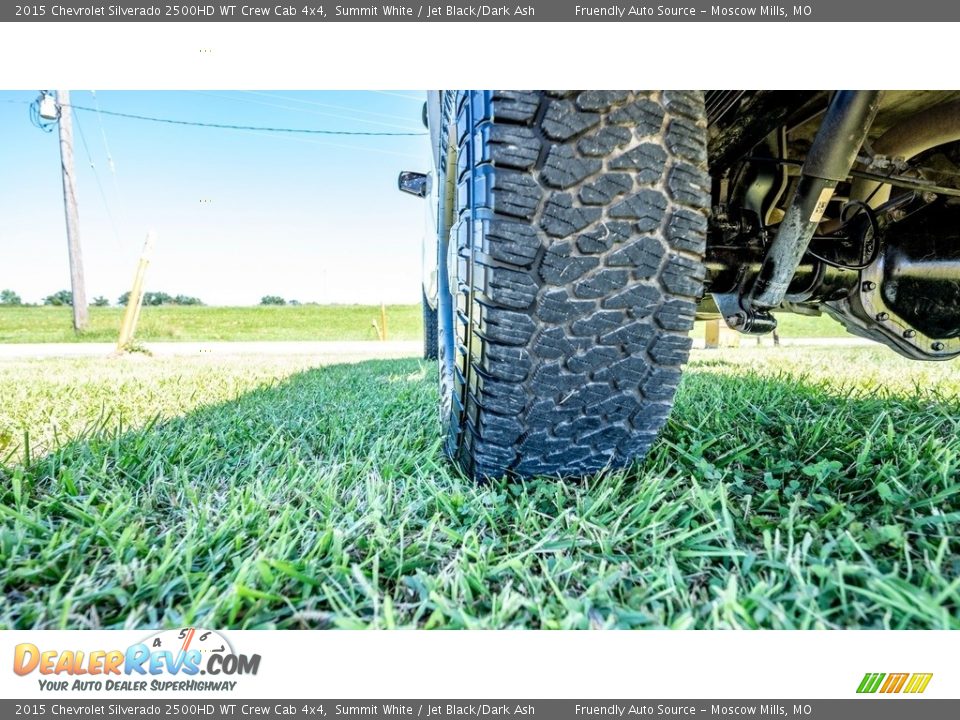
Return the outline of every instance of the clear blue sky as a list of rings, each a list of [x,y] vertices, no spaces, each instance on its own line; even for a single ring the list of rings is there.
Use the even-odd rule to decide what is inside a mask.
[[[293,135],[166,125],[76,111],[75,138],[82,244],[89,296],[105,295],[112,303],[129,285],[147,230],[156,229],[157,245],[147,280],[148,289],[198,296],[209,305],[256,304],[264,294],[320,303],[416,302],[420,296],[420,243],[424,228],[424,203],[395,189],[399,170],[426,170],[430,157],[427,137],[356,137]],[[31,124],[27,105],[38,93],[0,90],[0,289],[11,288],[30,303],[69,285],[57,133],[44,133]],[[97,91],[100,110],[214,123],[358,131],[419,132],[423,92],[259,92]],[[90,90],[72,90],[72,105],[95,106]],[[78,130],[83,129],[95,174]],[[116,172],[110,170],[107,147]]]

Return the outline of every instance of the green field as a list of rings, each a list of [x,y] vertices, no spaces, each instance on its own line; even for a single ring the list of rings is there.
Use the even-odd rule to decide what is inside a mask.
[[[377,334],[371,322],[380,318],[379,306],[341,305],[307,305],[272,307],[182,307],[174,306],[146,307],[142,311],[137,337],[140,342],[163,341],[244,341],[377,340]],[[8,307],[0,306],[0,343],[91,342],[116,342],[123,310],[119,308],[90,308],[90,328],[81,334],[73,332],[70,307]],[[780,314],[780,336],[785,337],[822,337],[842,336],[846,333],[837,323],[826,317],[814,318]],[[388,340],[417,340],[422,334],[422,314],[419,305],[387,305]],[[695,336],[703,337],[702,324],[694,329]]]
[[[200,306],[143,307],[136,336],[138,341],[273,341],[376,340],[378,335],[371,322],[380,318],[380,306],[344,305],[303,305],[297,306],[212,307]],[[72,330],[72,310],[68,307],[0,307],[0,343],[91,342],[116,342],[123,312],[122,308],[90,308],[90,327],[79,335]],[[422,336],[422,314],[419,305],[392,305],[386,307],[388,340],[416,340]]]
[[[435,365],[411,360],[314,367],[308,358],[120,358],[0,361],[0,628],[174,627],[189,624],[231,628],[398,627],[459,628],[960,628],[960,380],[953,365],[910,363],[880,349],[751,348],[696,352],[682,382],[674,415],[645,463],[578,482],[502,480],[478,487],[460,477],[442,459],[436,414]]]
[[[803,316],[792,314],[777,314],[778,335],[783,338],[818,338],[851,337],[841,325],[826,315],[817,317]],[[697,338],[704,338],[704,323],[697,322],[691,334]],[[744,343],[754,342],[751,337],[740,335],[740,341]],[[764,336],[765,340],[770,336]]]

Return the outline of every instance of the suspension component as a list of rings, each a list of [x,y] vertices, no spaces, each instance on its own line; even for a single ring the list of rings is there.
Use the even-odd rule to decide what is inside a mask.
[[[776,328],[776,324],[769,311],[783,302],[800,262],[838,184],[846,179],[869,130],[878,109],[882,95],[882,91],[839,91],[833,97],[804,162],[797,188],[774,238],[767,250],[758,276],[748,297],[739,297],[740,310],[730,315],[737,317],[743,312],[739,329],[747,332],[764,333]]]
[[[879,258],[861,273],[858,287],[846,297],[835,302],[827,302],[823,307],[847,326],[851,331],[883,342],[901,354],[915,359],[944,360],[960,355],[960,219],[960,204],[937,201],[911,213],[906,219],[892,224],[885,230],[883,250]]]

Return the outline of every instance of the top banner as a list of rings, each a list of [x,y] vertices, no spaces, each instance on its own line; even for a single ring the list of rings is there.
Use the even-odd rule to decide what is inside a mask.
[[[32,4],[4,4],[0,9],[0,22],[102,22],[106,21],[213,22],[470,22],[856,22],[940,22],[960,20],[960,5],[934,0],[915,0],[909,3],[881,0],[871,3],[867,14],[862,3],[821,0],[799,4],[712,3],[695,0],[660,4],[638,4],[602,1],[590,3],[574,0],[530,0],[518,3],[484,4],[459,0],[441,3],[402,2],[377,4],[348,0],[336,5],[317,1],[217,3],[161,3],[148,0],[75,0],[68,2],[43,2]]]

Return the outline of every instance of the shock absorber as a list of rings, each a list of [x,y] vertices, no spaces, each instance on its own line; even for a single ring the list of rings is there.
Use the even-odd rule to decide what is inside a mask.
[[[847,178],[879,107],[883,91],[838,91],[832,99],[803,164],[797,188],[762,262],[759,274],[748,296],[740,301],[741,311],[728,316],[728,323],[745,332],[764,333],[775,329],[776,323],[769,311],[782,303],[791,282],[838,184]]]

